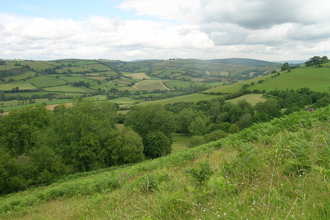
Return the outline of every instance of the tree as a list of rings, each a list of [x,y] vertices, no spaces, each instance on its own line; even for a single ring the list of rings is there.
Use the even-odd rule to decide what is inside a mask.
[[[22,168],[15,158],[11,157],[10,154],[0,147],[0,195],[6,194],[20,190],[24,189],[27,185],[27,181],[26,180],[22,175]]]
[[[38,141],[38,137],[37,135],[38,131],[43,129],[49,125],[50,121],[50,115],[44,105],[38,103],[38,105],[11,111],[8,116],[4,117],[3,120],[4,126],[2,127],[2,131],[0,135],[0,142],[4,148],[5,148],[14,156],[18,156],[28,152],[34,147]]]
[[[143,160],[144,158],[143,150],[144,150],[142,139],[139,135],[130,128],[123,128],[125,129],[110,132],[106,141],[103,148],[103,151],[105,155],[105,159],[107,166],[127,164],[128,163],[135,163]]]
[[[124,122],[125,126],[130,126],[135,131],[143,138],[145,138],[149,132],[154,132],[159,131],[166,135],[167,137],[171,137],[171,133],[174,132],[175,127],[173,114],[165,109],[162,105],[149,105],[147,106],[136,106],[128,113]]]
[[[286,62],[282,65],[281,70],[282,71],[284,71],[290,69],[289,63],[287,62]]]
[[[107,102],[96,102],[90,99],[83,100],[75,100],[73,107],[69,108],[63,105],[59,106],[52,119],[52,125],[50,129],[46,131],[46,138],[43,138],[43,144],[52,147],[56,153],[62,157],[65,164],[69,164],[73,165],[76,171],[87,171],[106,166],[104,165],[104,157],[101,153],[108,138],[108,134],[115,129],[115,120],[117,108],[114,104]]]
[[[172,146],[171,148],[172,143],[171,139],[168,137],[163,133],[159,131],[154,131],[156,132],[152,132],[148,133],[144,139],[144,153],[147,157],[151,159],[161,157],[170,154],[171,152]]]
[[[270,118],[279,117],[281,116],[281,109],[276,100],[268,100],[264,102],[258,102],[254,107],[258,114],[259,113],[264,113],[270,116]]]
[[[189,134],[194,135],[204,135],[208,130],[207,126],[209,122],[209,120],[206,116],[201,113],[189,124],[188,130],[189,128]]]

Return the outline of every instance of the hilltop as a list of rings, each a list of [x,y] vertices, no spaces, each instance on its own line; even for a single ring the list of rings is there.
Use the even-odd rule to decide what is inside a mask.
[[[162,219],[320,219],[330,219],[328,208],[330,204],[329,190],[330,172],[330,138],[329,134],[330,106],[312,111],[300,111],[279,119],[275,119],[270,122],[255,125],[240,132],[223,139],[173,154],[157,159],[122,167],[117,167],[84,173],[80,173],[65,177],[50,186],[31,189],[24,192],[9,195],[0,198],[0,215],[2,219]]]

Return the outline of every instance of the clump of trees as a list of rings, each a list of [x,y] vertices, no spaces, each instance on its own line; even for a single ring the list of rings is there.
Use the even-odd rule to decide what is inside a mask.
[[[305,62],[305,65],[308,66],[316,65],[316,67],[320,67],[321,65],[321,64],[329,62],[329,60],[327,56],[319,57],[321,56],[315,56],[309,59],[309,60]]]

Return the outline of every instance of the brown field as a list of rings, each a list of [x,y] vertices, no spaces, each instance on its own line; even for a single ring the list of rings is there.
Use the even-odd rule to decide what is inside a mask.
[[[144,73],[136,73],[132,74],[127,74],[124,76],[128,76],[133,78],[134,79],[150,79],[150,77],[149,77]]]
[[[205,71],[206,76],[207,75],[211,75],[211,72],[209,71]]]

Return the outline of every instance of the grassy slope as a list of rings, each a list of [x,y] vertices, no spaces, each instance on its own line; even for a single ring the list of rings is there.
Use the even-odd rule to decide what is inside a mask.
[[[312,91],[323,92],[329,92],[330,86],[330,68],[323,67],[325,68],[305,67],[307,68],[302,68],[294,69],[290,72],[282,72],[279,77],[275,77],[263,83],[259,84],[249,87],[249,89],[255,89],[264,90],[268,91],[278,89],[278,90],[295,89],[306,87],[309,87]]]
[[[329,163],[330,141],[328,121],[330,120],[330,106],[311,112],[298,112],[281,119],[276,119],[269,123],[259,124],[221,140],[183,151],[161,158],[125,167],[78,174],[66,178],[50,186],[38,188],[0,198],[0,218],[5,219],[219,219],[330,219],[330,214],[328,210],[330,203],[330,167]],[[202,164],[206,164],[202,173]],[[194,170],[196,175],[191,174]]]
[[[264,76],[255,78],[250,80],[239,82],[234,84],[216,87],[207,90],[203,93],[219,93],[217,92],[226,93],[232,93],[237,92],[241,89],[244,84],[251,84],[251,82],[256,83],[252,86],[248,87],[249,90],[253,90],[255,89],[269,91],[279,89],[277,90],[296,89],[300,88],[309,87],[312,91],[323,92],[329,92],[330,72],[330,68],[326,67],[321,68],[309,67],[300,68],[294,69],[290,72],[281,72],[281,75],[273,78],[270,77],[276,74],[271,74]],[[259,84],[258,81],[260,80],[264,80],[264,82]],[[328,63],[323,65],[325,66],[330,64]]]

